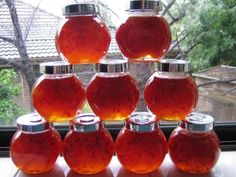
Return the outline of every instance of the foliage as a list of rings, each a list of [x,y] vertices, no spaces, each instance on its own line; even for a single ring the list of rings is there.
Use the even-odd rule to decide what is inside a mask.
[[[20,85],[18,84],[14,84],[14,82],[13,82],[16,76],[16,74],[13,69],[4,69],[0,70],[0,122],[2,122],[8,124],[18,116],[23,113],[23,110],[19,108],[13,100],[14,98],[20,94]]]
[[[183,9],[181,10],[185,10],[185,16],[177,23],[172,26],[172,30],[173,34],[177,36],[180,34],[186,38],[179,44],[185,53],[187,58],[190,60],[195,70],[198,70],[221,64],[236,66],[236,22],[236,4],[235,0],[183,0],[181,1],[177,1],[176,5],[172,7],[172,11],[177,5]]]

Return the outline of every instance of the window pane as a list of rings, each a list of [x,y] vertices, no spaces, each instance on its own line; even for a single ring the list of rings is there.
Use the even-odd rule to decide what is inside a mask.
[[[197,53],[202,53],[199,46],[189,53],[185,59],[190,60],[193,67],[193,76],[199,88],[199,97],[197,106],[194,111],[203,112],[211,115],[215,118],[216,122],[236,122],[236,69],[234,61],[236,56],[234,50],[225,50],[218,54],[223,59],[216,62],[211,62],[215,58],[210,58],[210,54],[201,57],[197,63],[193,55]],[[19,52],[10,39],[15,39],[12,23],[7,5],[4,1],[0,1],[0,64],[1,68],[0,75],[0,122],[1,126],[15,125],[15,120],[19,115],[31,112],[31,93],[27,83],[27,79],[23,69],[17,68],[18,65],[12,65],[11,62],[21,64]],[[55,34],[63,18],[61,10],[67,2],[53,0],[49,1],[29,0],[20,1],[16,0],[16,7],[23,38],[26,44],[28,53],[35,77],[39,77],[39,64],[43,62],[61,60],[56,50],[54,42]],[[206,25],[206,20],[204,14],[199,14],[199,19],[195,29],[189,29],[188,18],[189,12],[192,7],[198,6],[198,10],[206,13],[206,7],[215,6],[215,4],[209,4],[209,2],[201,1],[201,5],[188,3],[183,6],[185,2],[181,1],[177,1],[164,16],[171,25],[172,35],[172,42],[171,49],[165,58],[178,58],[182,59],[188,49],[186,46],[188,42],[190,46],[195,39],[199,39],[206,38],[205,42],[212,46],[208,50],[215,47],[218,52],[220,46],[231,49],[231,45],[235,46],[230,39],[231,32],[224,27],[231,21],[224,25],[222,21],[217,21],[217,12],[213,17],[209,14],[205,14],[209,20],[221,25],[216,26],[212,23],[211,32]],[[115,1],[103,0],[105,1],[94,1],[101,5],[102,15],[109,27],[112,39],[108,53],[106,58],[121,58],[122,56],[116,43],[115,36],[116,31],[121,23],[128,16],[125,11],[127,5],[125,0]],[[148,78],[156,71],[155,67],[156,63],[130,63],[130,72],[137,81],[141,92],[141,96],[137,111],[142,111],[147,110],[145,102],[142,95],[143,89]],[[95,73],[95,69],[94,65],[83,65],[78,72],[78,76],[86,87]],[[216,9],[218,13],[226,19],[230,16],[232,7],[228,4],[221,4],[223,9]],[[189,34],[184,32],[187,30],[200,30],[198,25],[205,28],[206,34],[199,31],[203,37],[190,39]],[[212,37],[220,35],[217,31],[222,31],[222,41],[217,41],[220,43],[215,46],[208,40],[207,35]],[[90,106],[86,103],[82,112],[91,112]],[[163,7],[165,13],[165,8],[170,1],[166,0]],[[216,51],[210,51],[217,58]],[[171,122],[162,122],[163,126]],[[185,12],[183,7],[189,8]],[[224,57],[231,58],[232,62]],[[189,41],[180,43],[186,39]],[[29,5],[30,2],[33,6]]]

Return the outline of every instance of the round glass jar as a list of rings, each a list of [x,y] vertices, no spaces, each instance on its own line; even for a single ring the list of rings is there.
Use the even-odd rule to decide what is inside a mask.
[[[109,30],[105,23],[98,16],[99,12],[97,7],[93,4],[73,4],[65,7],[64,10],[65,20],[59,28],[56,34],[55,41],[56,47],[59,54],[64,60],[72,64],[83,64],[98,63],[107,52],[110,44],[111,38]]]
[[[118,159],[125,169],[131,171],[135,173],[146,173],[151,172],[159,168],[163,161],[167,152],[167,142],[162,130],[158,127],[158,123],[154,115],[150,113],[146,112],[137,112],[132,114],[126,122],[125,127],[120,131],[118,135],[115,143],[115,147]]]
[[[41,73],[44,73],[36,82],[33,87],[32,92],[32,103],[35,110],[43,117],[50,122],[58,122],[65,121],[73,119],[82,107],[85,101],[85,91],[81,83],[76,74],[72,73],[73,69],[73,66],[63,61],[58,61],[54,62],[49,62],[40,64]]]
[[[12,138],[10,146],[10,155],[13,162],[19,169],[28,174],[38,174],[47,172],[53,169],[56,161],[58,157],[62,150],[62,143],[61,138],[58,132],[52,127],[50,123],[46,122],[42,117],[35,113],[31,113],[33,114],[29,114],[21,116],[16,120],[18,129]]]
[[[64,139],[64,143],[63,154],[65,160],[69,167],[75,172],[81,174],[94,174],[103,171],[107,167],[110,162],[114,152],[114,143],[112,138],[109,132],[104,128],[103,123],[99,119],[99,117],[97,117],[93,114],[80,114],[77,118],[71,121],[71,125],[69,131]]]
[[[127,61],[123,60],[102,60],[97,66],[97,71],[98,71],[94,77],[90,82],[87,89],[86,96],[89,104],[95,114],[101,118],[101,120],[123,120],[128,118],[128,117],[135,109],[139,99],[139,91],[135,80],[128,72],[128,65]]]
[[[161,7],[159,0],[130,0],[129,4],[129,8],[127,11],[129,12],[129,16],[125,22],[118,29],[116,33],[116,40],[121,51],[124,56],[127,57],[130,62],[155,61],[159,61],[167,52],[170,46],[171,42],[171,34],[169,26],[167,22],[164,17],[159,14]]]
[[[196,85],[190,74],[189,75],[190,63],[182,60],[168,59],[162,59],[158,65],[158,71],[153,74],[148,80],[145,86],[144,91],[144,98],[147,105],[151,112],[156,115],[158,119],[165,120],[181,120],[191,113],[193,109],[196,106],[198,98],[198,90]]]
[[[220,143],[217,135],[213,129],[213,123],[214,119],[210,116],[205,114],[197,113],[193,113],[185,119],[181,121],[179,125],[171,134],[169,138],[168,144],[169,152],[170,157],[177,168],[185,172],[192,173],[205,173],[212,169],[217,162],[219,158],[220,154]]]

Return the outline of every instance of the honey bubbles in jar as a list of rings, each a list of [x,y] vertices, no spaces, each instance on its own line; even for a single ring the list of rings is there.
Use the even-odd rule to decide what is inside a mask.
[[[162,163],[164,159],[167,152],[167,142],[165,137],[162,131],[158,126],[157,120],[153,114],[146,112],[134,112],[126,121],[125,127],[120,131],[117,138],[115,143],[115,147],[118,159],[125,169],[135,173],[146,173],[151,172],[158,169]]]
[[[195,82],[189,74],[190,64],[188,61],[179,60],[171,59],[162,59],[158,65],[158,71],[153,74],[148,80],[145,86],[144,91],[144,98],[147,105],[151,112],[156,115],[158,119],[165,120],[181,120],[191,113],[197,103],[198,97],[198,91]]]
[[[93,114],[80,114],[79,116],[70,122],[71,126],[69,131],[64,139],[63,155],[66,162],[71,169],[75,172],[81,174],[94,174],[103,171],[107,167],[110,162],[114,152],[114,143],[112,138],[109,132],[105,129],[103,124],[98,117]]]
[[[32,103],[35,110],[49,122],[59,122],[73,119],[83,106],[85,99],[85,91],[81,83],[76,74],[72,73],[73,69],[73,66],[63,61],[58,61],[54,62],[49,62],[40,64],[41,73],[45,73],[41,77],[40,76],[34,85],[32,92]]]
[[[29,114],[21,116],[17,119],[17,125],[18,129],[12,138],[10,146],[10,155],[13,162],[19,169],[28,174],[38,174],[47,172],[53,169],[56,161],[58,157],[62,150],[62,143],[61,138],[58,132],[52,127],[50,123],[45,121],[42,117],[35,113],[31,113],[33,114]]]
[[[82,3],[80,4],[73,4],[65,6],[64,11],[65,19],[61,26],[58,30],[56,34],[55,41],[56,47],[58,52],[62,58],[72,64],[83,64],[98,63],[107,52],[110,44],[111,38],[108,27],[106,25],[99,17],[99,12],[97,7],[93,4],[86,4]]]
[[[98,71],[90,82],[87,89],[86,94],[87,99],[90,106],[95,114],[101,118],[101,120],[123,120],[128,118],[128,117],[135,109],[139,99],[139,91],[135,80],[128,72],[128,65],[127,61],[123,60],[118,60],[114,59],[112,60],[104,60],[100,62],[97,66]]]
[[[129,16],[125,22],[118,29],[116,33],[116,40],[121,51],[124,56],[128,58],[130,62],[141,61],[157,61],[161,59],[167,52],[171,43],[171,34],[169,26],[167,22],[164,17],[159,14],[159,12],[161,9],[161,5],[159,0],[130,0],[129,4],[129,8],[127,11],[129,12]]]
[[[177,168],[185,172],[194,173],[205,173],[212,169],[217,162],[219,158],[220,154],[220,143],[217,135],[213,129],[213,123],[214,119],[210,116],[205,114],[199,113],[191,113],[186,119],[181,121],[179,125],[171,134],[168,142],[169,154],[173,162]]]

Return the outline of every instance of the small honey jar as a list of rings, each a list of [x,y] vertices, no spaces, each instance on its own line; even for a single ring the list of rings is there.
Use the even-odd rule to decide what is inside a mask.
[[[181,121],[179,125],[171,134],[168,142],[169,154],[173,162],[177,168],[185,172],[192,173],[205,173],[211,170],[217,162],[219,158],[220,154],[220,143],[217,135],[213,129],[213,123],[214,119],[210,116],[205,114],[199,113],[191,113],[186,119]]]
[[[157,120],[153,114],[146,112],[136,112],[131,115],[126,121],[126,125],[119,133],[115,143],[115,147],[118,159],[125,169],[135,173],[148,173],[158,169],[162,163],[164,159],[167,152],[167,142],[165,136],[161,130],[158,126]]]
[[[87,89],[86,96],[89,104],[95,114],[101,118],[101,120],[123,120],[128,118],[128,117],[135,109],[139,99],[139,91],[135,80],[128,72],[128,65],[127,61],[123,60],[118,60],[115,59],[111,60],[104,60],[100,62],[97,66],[98,73],[96,73],[94,77],[90,82]]]
[[[54,62],[49,62],[40,64],[41,73],[44,75],[40,76],[34,85],[32,92],[32,103],[35,110],[43,117],[50,122],[60,122],[70,120],[74,118],[80,111],[85,101],[85,90],[82,84],[76,74],[72,73],[73,69],[73,66],[63,61],[58,61]]]
[[[190,67],[190,63],[187,61],[171,59],[162,59],[158,65],[158,69],[148,80],[145,86],[144,91],[144,98],[147,105],[151,112],[156,115],[158,119],[165,120],[171,120],[175,121],[184,119],[188,115],[190,114],[195,107],[197,103],[198,97],[198,90],[196,85],[194,81],[189,73]]]
[[[98,117],[93,114],[80,114],[78,117],[71,121],[70,129],[65,138],[64,137],[64,142],[63,155],[66,162],[71,169],[75,172],[81,174],[95,174],[102,171],[107,167],[110,162],[114,152],[114,143],[112,138],[109,132],[105,129],[103,124]]]
[[[61,57],[66,61],[72,64],[85,64],[98,63],[107,52],[110,44],[111,38],[109,30],[105,23],[99,17],[99,12],[97,7],[93,4],[88,4],[82,3],[80,4],[75,4],[67,5],[64,9],[64,14],[66,19],[63,22],[56,33],[55,42],[57,50]]]
[[[50,123],[45,121],[42,117],[35,113],[31,113],[33,114],[29,114],[21,116],[17,119],[17,124],[18,130],[14,135],[11,141],[10,148],[10,155],[13,162],[19,169],[28,174],[38,174],[47,172],[53,169],[56,161],[58,157],[62,150],[62,143],[61,138],[58,132],[52,127]]]
[[[158,61],[166,54],[170,46],[171,42],[171,34],[170,29],[168,23],[163,16],[158,13],[161,9],[161,5],[159,0],[130,0],[129,2],[128,17],[126,21],[119,27],[116,33],[116,40],[121,51],[124,56],[128,58],[129,62],[133,62]]]

